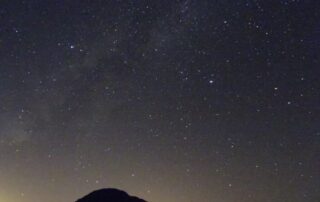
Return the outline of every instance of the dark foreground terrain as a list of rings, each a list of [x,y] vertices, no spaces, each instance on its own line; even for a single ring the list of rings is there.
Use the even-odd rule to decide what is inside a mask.
[[[94,191],[91,193],[87,195],[82,198],[77,200],[76,202],[146,202],[146,201],[137,197],[128,195],[127,193],[121,190],[110,188],[106,189],[102,189]]]

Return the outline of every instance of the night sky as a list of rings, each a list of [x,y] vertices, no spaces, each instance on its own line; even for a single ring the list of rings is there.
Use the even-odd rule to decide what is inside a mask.
[[[320,2],[316,0],[178,0],[129,1],[121,0],[5,0],[0,2],[0,202],[72,202],[95,189],[106,187],[117,187],[152,202],[319,202],[320,196]]]

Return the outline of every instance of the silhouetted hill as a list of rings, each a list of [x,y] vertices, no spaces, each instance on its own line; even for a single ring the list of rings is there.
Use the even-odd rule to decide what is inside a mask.
[[[121,190],[108,188],[109,189],[102,189],[94,191],[91,193],[87,195],[82,198],[77,200],[76,202],[146,202],[146,201],[137,197],[128,195],[127,193]]]

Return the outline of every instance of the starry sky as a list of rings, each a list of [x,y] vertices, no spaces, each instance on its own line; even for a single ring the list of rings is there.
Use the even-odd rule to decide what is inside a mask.
[[[320,3],[316,0],[154,0],[150,1],[102,0],[5,0],[0,2],[0,202],[63,202],[74,201],[95,189],[106,187],[117,187],[152,202],[302,202],[317,202],[320,198],[320,40]]]

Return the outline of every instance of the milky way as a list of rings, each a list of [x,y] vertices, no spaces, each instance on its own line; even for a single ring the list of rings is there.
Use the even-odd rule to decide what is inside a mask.
[[[283,202],[317,202],[320,197],[320,104],[319,60],[320,42],[320,4],[315,0],[279,0],[275,1],[249,0],[194,0],[114,1],[31,0],[27,1],[1,1],[0,6],[0,202],[62,202],[73,201],[95,189],[106,187],[117,187],[152,202]]]

